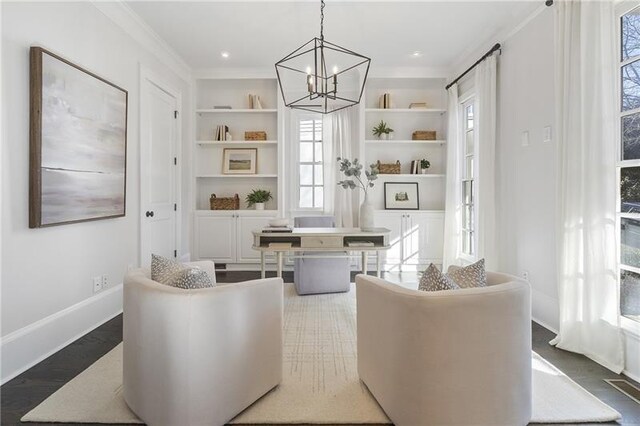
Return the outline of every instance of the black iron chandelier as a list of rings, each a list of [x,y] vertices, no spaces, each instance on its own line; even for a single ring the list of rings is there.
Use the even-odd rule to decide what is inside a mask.
[[[326,114],[358,104],[362,96],[371,60],[364,56],[325,40],[323,30],[325,2],[321,0],[320,27],[320,38],[315,37],[297,49],[275,64],[278,81],[284,102],[287,107]]]

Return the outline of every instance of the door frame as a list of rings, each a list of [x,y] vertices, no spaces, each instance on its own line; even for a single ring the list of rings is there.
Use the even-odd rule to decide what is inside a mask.
[[[138,198],[138,220],[139,226],[138,265],[142,265],[142,257],[146,247],[145,237],[143,231],[142,202],[143,204],[142,181],[143,160],[142,153],[142,146],[144,142],[144,128],[142,124],[143,114],[147,105],[147,95],[145,91],[145,83],[147,82],[154,85],[171,96],[176,99],[176,109],[178,116],[176,120],[176,130],[175,153],[176,160],[175,177],[174,181],[175,185],[174,191],[176,208],[175,229],[175,238],[177,255],[175,259],[179,259],[182,253],[181,241],[182,229],[182,146],[182,92],[178,89],[169,83],[148,67],[140,62],[140,68],[139,91],[140,95],[139,116],[139,133],[138,160],[139,170],[138,174],[139,182],[138,187],[139,191]]]

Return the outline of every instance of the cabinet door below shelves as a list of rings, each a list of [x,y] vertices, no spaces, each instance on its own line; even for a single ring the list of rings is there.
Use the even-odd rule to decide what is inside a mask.
[[[252,231],[261,229],[267,226],[272,217],[258,217],[242,216],[238,218],[237,227],[237,262],[242,263],[259,263],[260,259],[260,253],[252,249],[254,240]],[[273,256],[268,256],[266,261],[271,262]]]
[[[421,269],[426,267],[430,263],[439,264],[441,263],[443,248],[443,234],[444,220],[443,215],[426,213],[412,213],[405,216],[403,231],[403,259],[405,264],[410,265],[419,265]]]
[[[400,213],[380,212],[376,212],[375,217],[375,226],[390,229],[389,243],[391,247],[389,250],[382,252],[382,266],[383,270],[391,271],[392,270],[399,270],[403,258],[402,253],[402,227],[403,215]],[[370,261],[371,263],[375,262],[375,256],[370,256]]]
[[[233,263],[236,259],[236,237],[235,232],[236,228],[235,219],[230,213],[229,216],[202,216],[196,218],[196,223],[195,236],[198,246],[197,255],[199,259],[207,259],[212,260],[218,263]]]

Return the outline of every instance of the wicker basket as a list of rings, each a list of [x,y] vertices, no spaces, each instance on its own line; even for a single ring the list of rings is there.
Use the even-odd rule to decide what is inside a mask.
[[[245,136],[245,140],[250,141],[263,141],[267,140],[267,135],[265,131],[245,131],[244,136]]]
[[[380,174],[400,174],[401,172],[401,165],[400,161],[396,161],[396,163],[392,163],[386,164],[379,161],[377,161],[377,167],[379,171]]]
[[[413,132],[412,136],[412,140],[436,140],[436,131],[424,130],[418,130]]]
[[[218,198],[215,194],[211,194],[210,200],[210,204],[211,210],[238,210],[240,203],[239,195],[237,194],[233,197],[222,197]]]

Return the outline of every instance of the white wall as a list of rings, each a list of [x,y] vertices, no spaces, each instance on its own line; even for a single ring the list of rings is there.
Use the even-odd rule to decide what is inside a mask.
[[[3,381],[117,313],[121,310],[121,283],[128,266],[139,264],[139,68],[142,63],[182,92],[183,158],[189,159],[191,100],[189,83],[180,78],[89,2],[59,3],[3,3],[2,7],[2,223],[1,320]],[[126,217],[39,229],[28,229],[29,79],[29,49],[30,45],[40,45],[128,90],[129,96]],[[92,289],[92,277],[104,274],[109,277],[109,288],[96,296]],[[183,200],[189,197],[189,179],[183,179]],[[183,248],[188,248],[188,229],[183,229]],[[189,176],[191,172],[185,166],[184,175]]]
[[[554,57],[553,8],[547,8],[519,31],[502,43],[502,54],[499,60],[498,79],[498,95],[497,186],[498,222],[500,227],[499,242],[502,269],[506,272],[520,276],[527,270],[533,293],[533,315],[536,320],[554,329],[558,329],[558,301],[556,273],[555,221],[556,213],[555,181],[556,177],[556,142],[543,143],[543,128],[554,124]],[[524,131],[529,131],[530,146],[522,146],[521,138]]]

